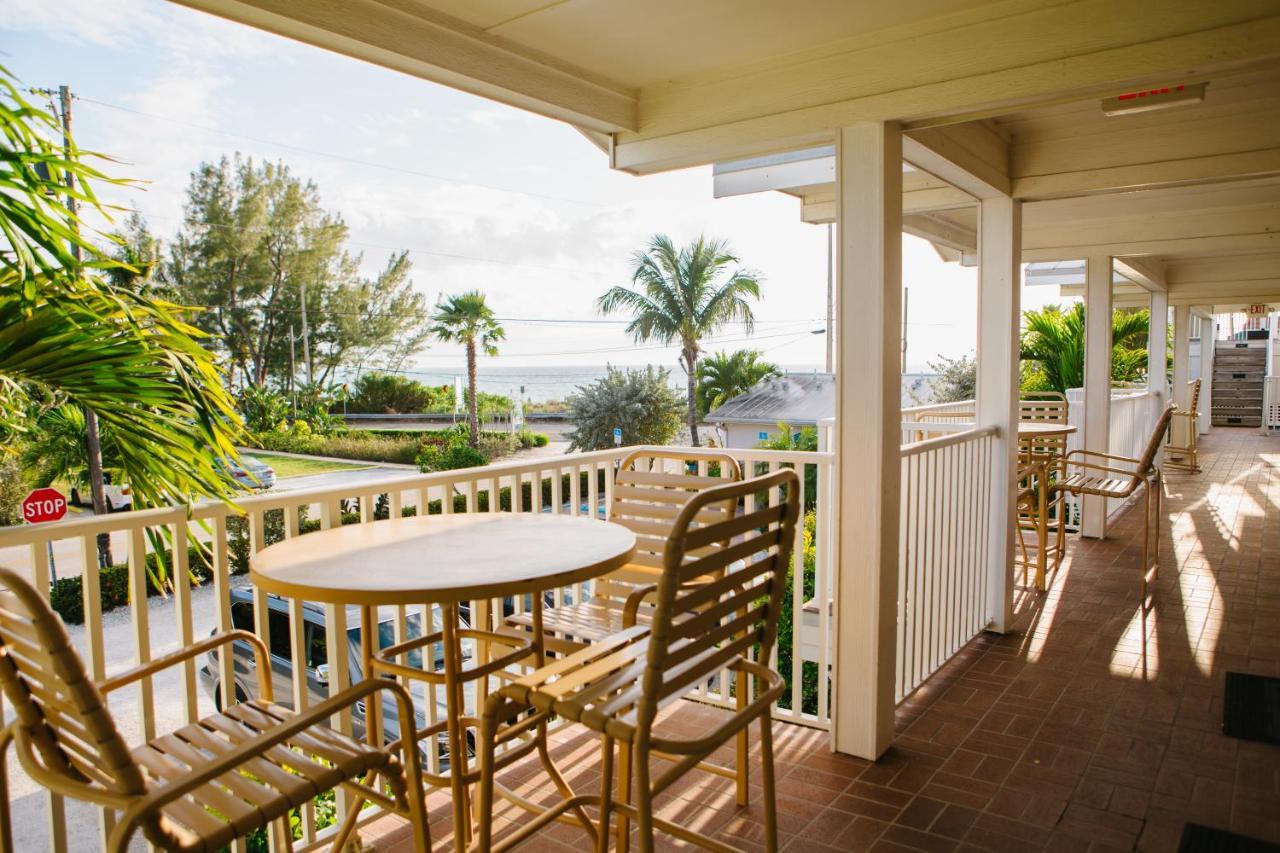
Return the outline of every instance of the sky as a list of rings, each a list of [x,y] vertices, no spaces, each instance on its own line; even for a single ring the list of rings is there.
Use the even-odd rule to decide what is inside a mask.
[[[112,173],[144,181],[141,188],[102,193],[109,200],[138,210],[162,240],[179,230],[188,175],[201,163],[236,153],[285,162],[295,173],[317,182],[324,207],[341,215],[350,229],[349,249],[363,254],[363,271],[372,276],[397,249],[410,250],[414,286],[430,298],[476,288],[483,290],[508,331],[499,362],[510,366],[675,364],[676,350],[632,345],[619,322],[601,323],[594,300],[612,285],[628,284],[631,254],[659,232],[681,243],[702,234],[727,240],[744,267],[763,276],[754,336],[730,326],[705,343],[707,350],[753,347],[784,366],[818,366],[824,360],[823,323],[827,275],[826,228],[802,223],[798,199],[774,193],[715,200],[710,166],[641,178],[609,170],[605,156],[568,125],[158,0],[5,0],[0,6],[0,60],[27,87],[72,87],[75,136],[80,147],[112,155]],[[903,236],[904,283],[909,287],[908,370],[918,371],[937,358],[973,354],[976,332],[976,271],[942,262],[925,241]],[[442,368],[462,365],[458,349],[436,343],[413,359],[417,365]],[[1023,293],[1039,304],[1052,293]]]

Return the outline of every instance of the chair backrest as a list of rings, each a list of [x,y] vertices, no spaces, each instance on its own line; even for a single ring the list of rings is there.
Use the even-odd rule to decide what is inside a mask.
[[[26,580],[10,570],[0,569],[0,681],[0,685],[16,711],[20,748],[29,746],[47,774],[115,796],[133,796],[145,793],[144,777],[114,723],[105,699],[89,677],[61,621],[41,595]]]
[[[615,476],[610,519],[636,533],[637,549],[630,565],[650,570],[621,569],[596,582],[595,595],[604,597],[625,599],[637,584],[654,584],[661,570],[668,537],[681,509],[691,496],[711,487],[742,480],[739,463],[730,454],[714,451],[646,450],[633,452],[623,459]],[[696,521],[700,525],[733,516],[736,509],[735,501],[721,501],[706,506]]]
[[[1198,413],[1199,398],[1201,389],[1201,379],[1197,378],[1189,383],[1190,387],[1189,404],[1188,411],[1194,415]]]
[[[639,724],[648,725],[663,701],[714,674],[734,658],[747,656],[754,648],[757,661],[768,662],[776,640],[777,624],[801,506],[801,480],[794,470],[782,470],[750,480],[710,488],[692,497],[677,516],[666,550],[651,630],[642,697],[637,707]],[[761,494],[778,495],[775,503],[708,524],[699,523],[699,516],[708,507]],[[689,586],[688,581],[722,572],[716,581]]]
[[[1143,476],[1152,469],[1161,444],[1169,428],[1172,416],[1177,409],[1175,405],[1169,405],[1164,409],[1153,430],[1143,454],[1140,458],[1136,476]]]
[[[1047,391],[1049,392],[1032,392],[1024,394],[1019,402],[1019,419],[1025,421],[1045,421],[1057,423],[1068,423],[1069,404],[1065,396],[1059,392]]]

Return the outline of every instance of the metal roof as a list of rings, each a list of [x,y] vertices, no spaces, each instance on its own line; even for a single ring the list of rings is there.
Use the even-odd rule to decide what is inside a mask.
[[[707,422],[722,423],[775,424],[783,421],[794,426],[816,425],[820,420],[833,418],[835,410],[835,386],[833,373],[790,373],[783,376],[763,380],[744,393],[731,399],[709,412],[706,418]]]

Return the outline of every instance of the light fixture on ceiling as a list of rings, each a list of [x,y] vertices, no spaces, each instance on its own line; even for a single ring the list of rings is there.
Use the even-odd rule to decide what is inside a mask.
[[[1191,84],[1183,84],[1125,93],[1120,95],[1104,99],[1101,103],[1102,110],[1106,116],[1117,116],[1151,111],[1202,102],[1204,98],[1206,82]]]

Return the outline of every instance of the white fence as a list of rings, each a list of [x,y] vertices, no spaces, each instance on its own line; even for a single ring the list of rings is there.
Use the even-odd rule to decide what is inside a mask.
[[[289,661],[308,661],[304,602],[287,603],[287,628],[272,619],[267,596],[232,573],[233,565],[242,568],[245,556],[273,542],[329,527],[411,512],[538,512],[607,515],[615,465],[633,447],[303,491],[278,491],[243,499],[244,522],[222,503],[140,511],[38,526],[0,528],[0,564],[26,567],[39,590],[51,590],[50,553],[60,548],[59,573],[80,576],[84,627],[72,627],[73,638],[95,680],[189,644],[212,629],[227,630],[240,621],[232,612],[232,590],[240,587],[253,596],[253,628],[292,671],[292,704],[305,708],[314,689],[308,668]],[[812,605],[833,600],[831,491],[833,454],[734,449],[748,476],[792,466],[801,474],[812,515],[795,542],[789,633],[778,641],[789,661],[777,659],[792,687],[774,710],[777,719],[826,729],[830,720],[831,608]],[[212,698],[201,688],[203,659],[188,662],[166,676],[146,679],[110,703],[125,737],[136,744],[212,712]],[[55,851],[92,849],[105,834],[107,818],[89,807],[47,795],[19,772],[11,774],[9,796],[15,826],[22,826],[28,843],[46,826],[47,847]],[[130,601],[146,601],[149,542],[160,533],[173,545],[169,576],[175,580],[167,598],[151,597],[149,605],[124,607],[104,618],[95,537],[101,533],[124,535]],[[395,638],[405,638],[415,617],[422,632],[439,630],[437,609],[428,602],[420,608],[399,608],[392,618]],[[350,627],[345,607],[325,607],[324,632],[328,649],[345,648]],[[330,655],[329,692],[344,690],[353,676],[343,655]],[[327,832],[317,827],[313,807],[303,811],[301,851],[320,845]],[[696,699],[731,705],[727,677],[699,688]],[[207,582],[192,583],[193,559],[201,563],[200,548],[189,554],[191,543],[200,542],[208,555]],[[556,604],[588,595],[591,584],[554,590]],[[223,654],[216,678],[224,685],[233,683],[232,656]],[[438,701],[422,695],[429,724],[438,722]],[[350,733],[354,721],[346,712],[336,724]],[[777,501],[777,493],[752,496],[750,503]],[[489,613],[502,614],[504,601],[487,602]],[[381,811],[368,808],[361,821],[376,819]],[[427,751],[432,770],[438,770],[439,755]],[[470,614],[484,613],[480,602],[470,602]],[[526,602],[518,597],[507,606],[522,609]],[[814,628],[801,639],[801,626],[808,623]],[[287,689],[277,699],[289,701]]]
[[[993,557],[989,533],[993,513],[991,467],[994,452],[998,452],[998,431],[993,427],[975,429],[970,425],[965,431],[902,446],[896,696],[900,702],[989,624],[987,585]]]

